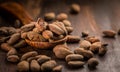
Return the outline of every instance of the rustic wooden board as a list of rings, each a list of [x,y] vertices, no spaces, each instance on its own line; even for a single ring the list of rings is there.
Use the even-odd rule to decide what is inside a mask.
[[[94,35],[99,37],[103,42],[107,42],[109,44],[108,49],[108,50],[107,54],[103,57],[96,56],[99,60],[99,65],[97,68],[97,69],[92,70],[88,69],[87,65],[86,64],[83,68],[77,69],[73,69],[69,68],[64,60],[61,60],[57,59],[51,51],[43,51],[39,50],[40,55],[41,54],[45,54],[52,57],[52,59],[55,59],[58,63],[59,64],[63,65],[63,69],[62,72],[119,72],[120,70],[120,36],[117,35],[115,39],[111,39],[105,38],[102,37],[102,31],[105,30],[111,29],[117,31],[120,27],[120,7],[120,0],[44,0],[43,5],[42,3],[42,8],[40,16],[41,18],[44,14],[45,13],[50,12],[54,12],[57,14],[63,12],[67,13],[72,24],[74,28],[74,32],[71,34],[76,35],[77,35],[81,36],[81,32],[85,30],[87,30],[89,31],[91,36]],[[1,61],[0,68],[0,72],[14,72],[18,69],[16,69],[16,64],[13,64],[6,61],[6,53],[0,50],[0,63]],[[81,12],[77,15],[71,15],[69,12],[69,5],[70,5],[75,2],[75,3],[79,3],[81,6]],[[70,44],[69,47],[73,50],[79,46],[78,44]]]

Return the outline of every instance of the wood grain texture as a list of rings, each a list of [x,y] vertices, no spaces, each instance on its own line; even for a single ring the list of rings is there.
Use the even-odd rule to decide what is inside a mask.
[[[62,72],[119,72],[120,70],[120,36],[117,35],[115,39],[111,39],[105,38],[102,37],[102,31],[105,30],[111,29],[117,31],[120,27],[120,0],[44,0],[42,7],[42,8],[41,12],[40,17],[43,17],[44,14],[48,12],[54,12],[57,14],[63,12],[67,13],[74,29],[73,35],[77,35],[81,36],[81,32],[85,30],[87,30],[89,31],[91,36],[94,35],[99,37],[103,42],[107,42],[109,44],[108,49],[108,50],[107,54],[103,57],[95,56],[99,59],[99,63],[100,63],[97,68],[98,69],[92,70],[88,69],[87,65],[86,64],[83,68],[77,69],[72,69],[68,67],[66,62],[62,60],[57,59],[52,52],[53,51],[47,50],[49,51],[41,50],[43,51],[39,50],[39,54],[45,54],[52,57],[53,60],[54,58],[57,62],[59,64],[63,65],[63,69]],[[0,50],[0,63],[1,61],[0,68],[0,72],[16,72],[16,64],[13,64],[6,61],[6,53]],[[73,15],[69,13],[69,7],[72,3],[76,3],[80,4],[81,8],[81,12],[77,15]],[[70,44],[69,47],[73,50],[79,46],[78,44]]]

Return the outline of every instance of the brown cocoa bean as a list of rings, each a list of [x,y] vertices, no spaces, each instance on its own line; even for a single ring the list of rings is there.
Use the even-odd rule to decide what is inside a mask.
[[[16,55],[11,55],[7,57],[7,59],[9,62],[13,62],[14,63],[19,61],[19,57]]]
[[[9,50],[14,49],[14,48],[7,43],[2,43],[1,45],[1,49],[8,52]]]
[[[55,48],[54,46],[53,52],[54,52],[56,57],[61,59],[65,59],[66,56],[73,53],[72,51],[66,48],[58,46],[56,46]]]
[[[21,60],[22,61],[23,60],[27,60],[27,58],[36,56],[37,55],[39,54],[35,51],[30,51],[32,52],[28,52],[22,55]]]
[[[50,21],[55,19],[55,13],[53,12],[49,12],[51,13],[47,13],[44,15],[44,19],[47,21]]]
[[[88,67],[93,68],[95,68],[99,63],[97,59],[95,58],[90,58],[88,61]]]
[[[67,62],[72,61],[82,61],[84,57],[82,55],[76,54],[71,54],[67,55],[65,59],[66,59]]]
[[[49,61],[48,61],[42,64],[41,66],[41,70],[44,71],[52,71],[53,68],[57,65],[56,61],[52,60],[51,60]]]
[[[48,25],[50,30],[55,33],[55,34],[60,35],[64,34],[64,30],[61,29],[61,28],[54,24],[50,24]]]
[[[40,71],[40,67],[39,63],[35,60],[32,60],[30,64],[30,70],[33,72],[39,72]]]
[[[37,60],[39,64],[41,64],[45,62],[50,60],[52,58],[44,55],[41,55]]]
[[[48,39],[53,38],[53,34],[50,30],[46,30],[42,32],[42,36],[46,39]]]
[[[71,22],[68,20],[63,20],[63,25],[64,23],[65,27],[70,27],[71,26]]]
[[[82,61],[69,61],[68,64],[70,67],[82,67],[85,63]]]
[[[22,61],[18,63],[17,66],[19,72],[25,72],[29,71],[30,67],[29,69],[29,62],[26,61]]]
[[[80,48],[83,48],[87,50],[90,48],[91,44],[89,41],[85,40],[84,40],[80,42]]]
[[[90,34],[89,33],[88,31],[84,31],[80,34],[82,34],[82,37],[86,37]]]
[[[78,43],[80,41],[80,37],[79,36],[75,36],[69,35],[67,37],[67,43]]]
[[[66,29],[68,33],[68,34],[72,33],[74,29],[72,28],[74,27],[66,27]]]
[[[99,56],[104,56],[106,54],[107,50],[108,49],[104,47],[100,47],[102,48],[99,48],[99,53],[98,51]]]
[[[13,34],[7,42],[8,44],[12,45],[19,41],[19,40],[21,37],[20,33],[16,33],[14,34]]]
[[[26,32],[30,31],[35,27],[35,23],[29,23],[31,24],[27,24],[23,26],[20,28],[22,31],[22,32]]]
[[[37,59],[34,57],[31,57],[27,58],[27,61],[30,62],[32,62],[30,61]]]
[[[116,34],[116,32],[112,30],[106,30],[104,31],[103,32],[103,33],[105,37],[109,37],[114,38]]]
[[[59,66],[54,67],[52,71],[55,72],[61,72],[62,70],[62,65],[57,65]]]
[[[12,49],[8,51],[7,56],[13,55],[17,55],[17,53],[16,49],[12,48]]]
[[[68,18],[67,14],[63,13],[61,13],[57,15],[56,19],[60,21],[65,20]]]
[[[99,47],[100,49],[102,45],[101,42],[97,42],[93,43],[90,47],[90,50],[94,53],[98,53],[99,49]]]
[[[26,39],[27,37],[27,32],[23,32],[25,33],[21,33],[21,38]]]
[[[76,14],[80,12],[80,6],[77,4],[72,4],[70,8],[70,12],[74,14]]]

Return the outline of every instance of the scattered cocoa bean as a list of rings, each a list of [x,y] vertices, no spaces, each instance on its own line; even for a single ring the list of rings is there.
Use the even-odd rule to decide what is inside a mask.
[[[22,55],[21,60],[22,61],[23,60],[27,60],[27,58],[36,56],[37,55],[39,54],[35,51],[30,51],[32,52],[28,52]]]
[[[45,55],[41,55],[37,60],[40,65],[45,62],[50,60],[52,58]]]
[[[23,26],[20,28],[23,32],[27,32],[32,30],[35,26],[35,23],[29,23],[31,24],[27,24]]]
[[[80,34],[82,34],[82,37],[86,37],[90,34],[89,33],[88,31],[84,31]]]
[[[13,55],[17,55],[17,53],[16,49],[13,48],[8,51],[7,56]]]
[[[95,58],[90,58],[88,61],[88,67],[93,68],[95,68],[99,63],[97,59]]]
[[[97,42],[93,43],[90,47],[90,50],[94,53],[98,53],[99,49],[99,47],[100,49],[102,45],[101,42]]]
[[[20,40],[20,41],[13,46],[13,47],[18,48],[25,47],[27,44],[25,40]]]
[[[53,38],[53,34],[50,30],[46,30],[42,32],[42,36],[46,39],[48,39]]]
[[[89,36],[84,39],[92,43],[96,42],[100,42],[100,39],[98,37],[94,36]]]
[[[67,43],[78,43],[80,41],[80,37],[79,36],[75,36],[69,35],[67,37]]]
[[[19,57],[16,55],[11,55],[7,57],[7,59],[9,62],[13,62],[14,63],[19,61]]]
[[[107,50],[107,48],[106,47],[102,47],[100,48],[99,49],[99,54],[98,52],[99,56],[104,56],[106,54]]]
[[[80,48],[83,48],[87,50],[90,48],[91,44],[89,41],[85,40],[84,40],[80,42]]]
[[[68,33],[68,34],[72,33],[74,29],[72,28],[74,27],[66,27],[66,29]]]
[[[94,54],[90,51],[86,50],[85,50],[82,48],[76,48],[74,51],[74,53],[78,54],[83,55],[85,59],[89,59],[93,57]]]
[[[29,71],[29,62],[26,61],[22,61],[18,63],[17,66],[19,72],[25,72]]]
[[[40,67],[39,63],[35,60],[32,60],[30,64],[30,70],[33,72],[39,72],[40,71]]]
[[[64,23],[65,27],[71,27],[71,22],[68,20],[63,20],[63,25]]]
[[[104,36],[107,37],[114,38],[116,34],[116,32],[112,30],[107,30],[103,31]]]
[[[70,12],[76,14],[80,12],[80,6],[77,4],[72,4],[70,8]]]
[[[56,61],[52,60],[46,62],[41,65],[41,70],[44,71],[49,71],[49,72],[53,70],[53,68],[57,65]]]
[[[56,19],[60,21],[65,20],[68,18],[67,14],[65,13],[61,13],[57,15]]]
[[[8,52],[9,51],[12,49],[15,49],[7,43],[2,43],[0,48],[3,50]]]
[[[17,41],[21,38],[20,35],[21,37],[20,33],[16,33],[14,34],[13,34],[7,42],[8,44],[12,45],[16,43],[17,42],[19,42]]]
[[[82,61],[84,57],[82,55],[76,54],[71,54],[67,55],[65,59],[66,59],[67,62],[72,61]]]
[[[62,65],[57,65],[59,66],[54,67],[52,71],[55,72],[61,72],[62,70]]]
[[[47,13],[44,15],[44,19],[47,21],[50,21],[55,19],[55,13],[53,12],[49,12],[51,13]]]
[[[82,67],[85,63],[82,61],[69,61],[68,64],[70,67],[75,67],[73,68],[77,67],[75,68],[79,67]]]
[[[64,47],[56,46],[55,48],[54,46],[53,52],[54,52],[56,57],[60,59],[65,59],[66,56],[73,53],[72,51]]]

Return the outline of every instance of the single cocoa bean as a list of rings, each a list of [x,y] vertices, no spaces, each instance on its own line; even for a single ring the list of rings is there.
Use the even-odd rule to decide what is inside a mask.
[[[29,71],[30,67],[29,69],[29,62],[26,61],[22,61],[17,64],[18,71],[23,72],[25,72]]]
[[[41,55],[37,60],[40,65],[45,62],[50,60],[52,58],[44,55]]]
[[[76,14],[80,12],[80,6],[77,4],[72,4],[70,8],[70,12],[74,14]]]
[[[95,58],[90,58],[88,61],[88,67],[93,68],[95,68],[99,63],[97,59]]]
[[[31,22],[33,23],[27,24],[25,25],[20,28],[23,32],[27,32],[32,30],[35,26],[35,23]]]
[[[73,53],[72,51],[66,48],[58,46],[56,46],[55,48],[54,46],[53,52],[54,52],[56,57],[61,59],[65,59],[66,56]]]
[[[50,30],[46,30],[42,32],[42,36],[46,39],[48,39],[53,38],[53,34]]]
[[[85,63],[82,61],[69,61],[68,64],[70,67],[77,67],[75,68],[79,67],[82,67]]]
[[[57,65],[59,66],[54,67],[52,71],[55,72],[61,72],[62,70],[62,65]]]
[[[47,21],[50,21],[55,19],[55,13],[53,12],[49,12],[51,13],[47,13],[44,15],[44,19]]]
[[[9,50],[14,49],[14,48],[7,43],[2,43],[1,45],[1,49],[8,52]]]
[[[16,55],[11,55],[7,57],[7,60],[10,62],[14,62],[12,63],[18,62],[20,58]]]
[[[57,65],[56,61],[52,60],[51,60],[49,61],[48,61],[42,64],[41,66],[41,70],[44,71],[52,71],[55,66]]]
[[[66,29],[68,33],[68,34],[72,33],[74,29],[72,28],[74,27],[66,27]]]
[[[28,52],[22,55],[21,60],[22,61],[23,60],[27,60],[27,58],[36,56],[37,55],[39,54],[35,51],[30,51],[32,52]]]
[[[116,32],[112,30],[106,30],[104,31],[103,32],[103,33],[105,37],[109,37],[114,38],[116,34]]]
[[[17,41],[18,43],[18,41],[21,37],[20,33],[16,33],[14,34],[13,34],[7,42],[8,44],[12,45],[16,43]]]
[[[25,40],[20,40],[20,41],[13,46],[13,47],[18,48],[25,47],[27,44]]]
[[[17,55],[17,53],[16,49],[12,48],[12,49],[8,51],[7,56],[13,55]]]
[[[61,13],[57,15],[56,19],[60,21],[64,20],[68,18],[67,14],[63,13]]]
[[[99,53],[98,51],[99,56],[104,56],[106,53],[107,52],[107,48],[106,47],[103,47],[99,48]]]
[[[65,27],[70,27],[71,26],[71,22],[68,20],[63,20],[63,25],[64,23]]]
[[[90,48],[91,44],[89,41],[85,40],[84,40],[80,42],[80,47],[85,49],[88,50]]]
[[[65,59],[66,59],[67,62],[72,61],[82,61],[84,57],[82,55],[76,54],[71,54],[67,55]]]
[[[80,41],[80,37],[79,36],[75,36],[69,35],[67,37],[67,43],[78,43]]]
[[[97,37],[93,36],[89,36],[84,39],[92,43],[96,42],[100,42],[100,39]]]
[[[40,71],[40,67],[39,63],[35,60],[32,60],[30,64],[30,70],[33,72],[39,72]]]
[[[99,49],[99,47],[100,49],[102,45],[101,42],[97,42],[93,43],[90,47],[90,50],[94,53],[98,53]]]
[[[80,34],[82,34],[82,37],[86,37],[90,34],[89,33],[88,31],[84,31]]]

